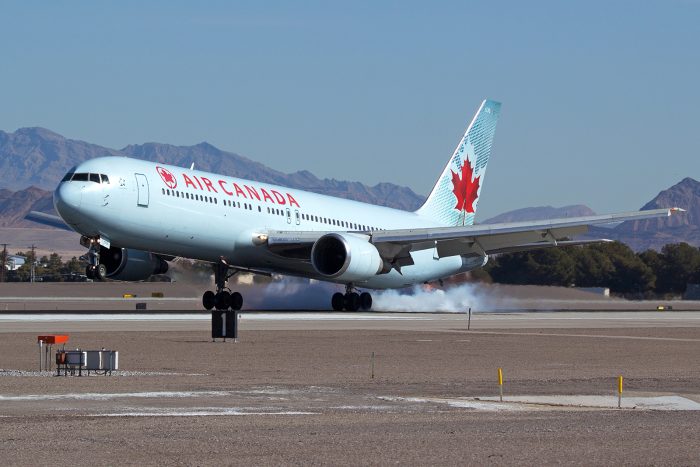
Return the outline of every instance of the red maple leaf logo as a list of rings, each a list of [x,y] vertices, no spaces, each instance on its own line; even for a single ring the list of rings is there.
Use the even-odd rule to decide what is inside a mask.
[[[474,213],[474,208],[473,204],[477,200],[480,181],[480,176],[472,180],[473,174],[473,170],[468,158],[462,168],[462,173],[461,180],[458,173],[452,171],[453,192],[457,199],[457,203],[454,209],[461,211],[465,211],[468,213]]]
[[[156,167],[156,168],[164,183],[171,189],[175,189],[177,186],[177,181],[174,175],[169,170],[159,166]]]

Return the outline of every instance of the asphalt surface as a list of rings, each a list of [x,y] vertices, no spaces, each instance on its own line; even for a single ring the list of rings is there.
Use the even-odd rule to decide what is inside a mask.
[[[199,314],[147,316],[2,315],[0,319],[0,456],[5,465],[33,465],[46,462],[82,465],[243,464],[279,465],[296,464],[466,464],[695,465],[700,456],[700,312],[649,312],[539,313],[474,314],[468,331],[466,316],[453,314],[303,314],[242,313],[239,342],[210,342],[208,316]],[[60,377],[38,372],[37,335],[49,332],[69,332],[69,347],[119,349],[121,371],[112,376]],[[615,409],[617,376],[624,375],[623,409]],[[504,403],[498,402],[497,367],[504,369]]]

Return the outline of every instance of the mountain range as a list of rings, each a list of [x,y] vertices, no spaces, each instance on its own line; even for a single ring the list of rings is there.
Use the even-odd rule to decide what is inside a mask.
[[[0,181],[0,227],[38,227],[34,223],[23,218],[31,210],[53,213],[51,192],[62,177],[70,168],[83,161],[101,156],[123,156],[188,167],[193,163],[198,169],[350,199],[411,211],[420,206],[425,199],[409,188],[389,183],[368,186],[358,182],[320,179],[307,170],[286,174],[235,153],[223,151],[205,142],[190,146],[179,146],[157,143],[130,145],[118,150],[67,138],[46,129],[34,127],[18,129],[13,133],[0,131],[0,170],[3,175]],[[659,249],[665,244],[683,241],[700,246],[700,182],[689,177],[661,192],[641,209],[679,206],[686,209],[686,213],[669,218],[623,223],[613,228],[594,228],[587,234],[587,238],[607,238],[623,241],[637,251],[649,248]],[[596,214],[586,205],[573,205],[558,208],[550,206],[530,207],[507,212],[481,222],[486,223],[514,222],[563,217],[576,217]]]
[[[128,145],[120,150],[116,150],[80,141],[69,139],[44,128],[23,128],[11,133],[0,131],[0,172],[3,176],[0,188],[17,191],[31,186],[50,191],[54,189],[60,179],[73,166],[89,159],[106,156],[123,156],[187,167],[194,162],[197,169],[299,189],[407,210],[417,209],[425,199],[409,188],[389,183],[380,183],[371,187],[358,182],[318,178],[308,171],[302,171],[286,174],[234,153],[223,151],[205,142],[190,146],[178,146],[156,143],[147,143],[139,145]]]

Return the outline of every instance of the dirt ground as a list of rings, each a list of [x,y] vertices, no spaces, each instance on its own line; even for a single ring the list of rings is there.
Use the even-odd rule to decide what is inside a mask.
[[[617,375],[625,376],[625,395],[677,395],[700,403],[700,327],[668,327],[664,328],[507,330],[451,331],[439,332],[395,330],[242,330],[239,342],[214,343],[203,330],[159,332],[129,331],[71,333],[71,345],[87,349],[106,347],[119,350],[121,371],[112,376],[55,377],[39,373],[36,333],[0,333],[0,457],[5,465],[33,465],[46,462],[83,465],[146,464],[212,465],[217,464],[277,465],[302,464],[532,464],[539,463],[692,465],[700,460],[700,411],[660,411],[635,409],[605,410],[581,407],[537,406],[512,410],[506,405],[483,411],[459,404],[468,398],[498,395],[496,368],[504,368],[506,404],[509,395],[544,394],[615,394]],[[371,355],[374,351],[374,379]]]

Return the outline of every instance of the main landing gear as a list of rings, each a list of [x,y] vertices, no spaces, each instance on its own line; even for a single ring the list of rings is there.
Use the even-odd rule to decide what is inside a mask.
[[[334,311],[357,311],[361,309],[367,311],[371,309],[372,305],[372,298],[371,294],[367,292],[357,293],[352,285],[348,284],[346,287],[346,294],[338,293],[333,294],[331,301],[332,307]]]
[[[206,310],[211,310],[214,308],[221,311],[232,310],[240,310],[243,303],[242,295],[238,292],[231,292],[227,285],[228,280],[239,271],[234,269],[233,272],[225,260],[222,257],[214,266],[216,288],[216,292],[211,291],[207,291],[203,294],[202,301],[203,305]]]
[[[89,264],[86,268],[86,276],[88,279],[102,281],[106,280],[107,274],[107,267],[100,262],[100,248],[99,239],[85,237],[81,237],[81,245],[87,247],[88,251],[87,255]]]

